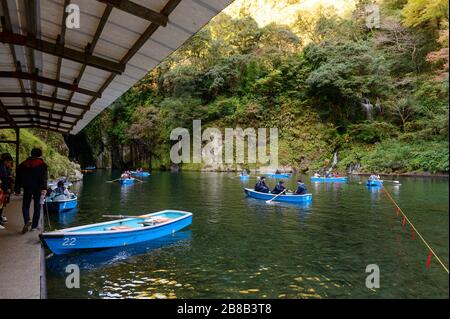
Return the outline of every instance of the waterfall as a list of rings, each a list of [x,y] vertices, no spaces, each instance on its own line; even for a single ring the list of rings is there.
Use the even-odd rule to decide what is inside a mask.
[[[336,165],[338,161],[338,155],[337,157],[338,151],[336,150],[333,155],[333,160],[331,166],[328,171],[328,173],[330,173]]]
[[[337,150],[336,150],[333,155],[333,159],[332,166],[330,167],[334,168],[334,167],[337,163],[338,160],[337,155]]]
[[[373,119],[372,118],[373,108],[373,104],[371,104],[369,100],[367,98],[363,98],[362,102],[360,103],[362,107],[366,114],[366,118],[369,120]]]

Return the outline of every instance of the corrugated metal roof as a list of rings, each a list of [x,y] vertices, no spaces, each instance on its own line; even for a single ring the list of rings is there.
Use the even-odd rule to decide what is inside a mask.
[[[101,112],[200,29],[234,0],[143,0],[139,1],[115,0],[0,0],[1,29],[0,42],[0,128],[21,127],[38,127],[65,133],[76,134]],[[65,26],[65,9],[68,4],[77,4],[80,10],[80,29],[70,29]]]

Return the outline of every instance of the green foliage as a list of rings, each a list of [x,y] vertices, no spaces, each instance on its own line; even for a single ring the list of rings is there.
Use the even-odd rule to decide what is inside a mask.
[[[448,11],[449,9],[447,0],[409,0],[405,6],[402,11],[404,18],[404,22],[406,26],[412,27],[416,27],[422,24],[434,24],[435,26],[439,26],[439,22],[444,19],[448,20]]]
[[[424,142],[420,141],[413,144],[396,141],[387,141],[378,145],[373,151],[368,153],[361,161],[366,165],[368,170],[388,172],[406,172],[410,171],[429,172],[433,173],[440,172],[448,172],[448,146],[441,142]]]
[[[398,134],[395,126],[391,124],[385,122],[371,121],[364,121],[366,122],[355,124],[349,125],[348,129],[348,133],[352,140],[359,143],[361,142],[369,144],[379,142],[386,139]]]
[[[123,96],[106,112],[93,121],[86,130],[90,142],[96,151],[105,145],[111,150],[125,145],[132,145],[136,150],[135,162],[143,164],[150,156],[153,168],[166,168],[170,165],[169,152],[172,143],[169,138],[171,130],[177,127],[191,128],[193,119],[201,119],[203,127],[278,127],[280,136],[279,149],[280,163],[306,171],[329,165],[334,151],[339,150],[339,171],[360,163],[362,171],[397,172],[413,171],[448,172],[448,77],[437,80],[433,68],[439,68],[442,73],[448,60],[442,54],[449,46],[439,36],[439,28],[447,23],[446,3],[440,0],[388,0],[381,3],[383,28],[367,30],[362,14],[367,1],[358,1],[353,15],[338,15],[335,9],[322,6],[300,11],[293,25],[269,24],[261,27],[251,16],[242,14],[240,19],[220,14]],[[200,169],[200,165],[184,165],[184,169]]]
[[[29,157],[32,149],[36,147],[42,149],[43,153],[43,157],[49,168],[49,178],[54,179],[63,176],[69,177],[74,175],[74,170],[80,168],[79,165],[72,162],[65,156],[61,154],[54,148],[41,139],[37,137],[36,130],[33,130],[35,134],[34,134],[29,130],[25,129],[21,129],[20,134],[20,138],[19,159],[22,161]],[[0,144],[0,153],[9,152],[15,159],[15,145],[9,144]],[[0,139],[13,140],[15,139],[15,133],[11,130],[2,129],[0,132]],[[54,136],[53,139],[61,139]],[[44,134],[42,131],[37,134]]]
[[[385,93],[389,90],[389,82],[387,78],[387,71],[384,65],[384,58],[372,50],[369,42],[365,41],[357,41],[359,42],[329,43],[323,43],[319,45],[312,44],[305,49],[305,59],[313,65],[313,69],[306,80],[309,87],[310,94],[320,100],[323,105],[327,105],[333,107],[336,112],[344,112],[341,114],[347,114],[348,108],[354,107],[364,98],[370,98],[374,97],[383,98]]]

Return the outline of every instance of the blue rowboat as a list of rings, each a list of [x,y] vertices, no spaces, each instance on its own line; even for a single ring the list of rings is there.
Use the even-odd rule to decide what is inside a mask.
[[[69,199],[64,199],[59,196],[56,196],[52,198],[48,196],[46,200],[48,209],[51,212],[57,212],[57,213],[66,211],[71,210],[77,207],[77,197],[75,194],[71,194]]]
[[[142,177],[147,177],[151,175],[149,172],[144,172],[146,171],[141,172],[133,171],[132,170],[131,175]]]
[[[125,178],[123,179],[119,179],[119,183],[122,185],[129,185],[134,184],[135,180],[134,178]]]
[[[269,178],[289,178],[290,176],[290,174],[288,173],[282,173],[278,174],[272,173],[266,173],[265,175]]]
[[[81,250],[107,248],[125,246],[156,239],[171,234],[188,226],[192,223],[192,213],[174,210],[165,210],[159,212],[135,217],[71,228],[43,233],[40,238],[52,252],[58,255],[65,254]]]
[[[348,177],[311,177],[311,181],[314,182],[339,182],[347,182]]]
[[[96,170],[96,166],[87,166],[89,167],[85,167],[85,170]]]
[[[366,186],[375,187],[379,187],[383,186],[383,181],[381,180],[367,180],[366,185]]]
[[[312,194],[298,195],[292,195],[288,194],[286,195],[281,195],[275,198],[273,201],[281,202],[296,203],[305,203],[312,202]],[[247,196],[257,199],[265,200],[269,200],[275,197],[278,194],[264,193],[258,192],[254,190],[247,188],[244,189],[244,190]]]
[[[239,175],[240,179],[243,180],[247,180],[251,177],[248,175]]]

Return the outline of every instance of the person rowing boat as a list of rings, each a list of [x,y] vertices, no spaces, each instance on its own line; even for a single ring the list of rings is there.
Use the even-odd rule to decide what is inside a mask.
[[[282,180],[280,180],[276,185],[272,191],[271,193],[274,194],[280,194],[281,192],[285,192],[286,190],[286,188],[284,186],[285,182]]]
[[[269,188],[265,183],[265,177],[263,176],[259,177],[258,176],[258,180],[256,184],[255,185],[254,190],[258,192],[267,193],[269,193]]]
[[[131,178],[131,173],[129,171],[125,171],[125,172],[121,174],[121,179],[131,179],[132,177]]]
[[[303,183],[301,179],[300,178],[297,182],[298,187],[297,188],[295,192],[293,192],[293,195],[303,195],[307,193],[307,189],[305,184]]]

